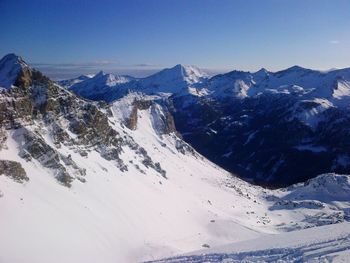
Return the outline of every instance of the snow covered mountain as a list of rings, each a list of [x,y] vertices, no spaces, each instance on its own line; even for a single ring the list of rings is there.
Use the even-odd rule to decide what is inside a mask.
[[[76,84],[91,78],[95,76],[96,75],[90,74],[88,75],[81,75],[75,78],[64,80],[58,81],[58,84],[63,87],[68,88]]]
[[[169,99],[161,94],[145,94],[141,92],[131,92],[109,104],[84,99],[47,78],[40,72],[30,68],[19,56],[9,55],[0,60],[0,76],[2,89],[0,93],[0,241],[0,262],[137,262],[168,257],[209,247],[214,247],[240,241],[279,235],[289,231],[349,221],[350,198],[347,194],[350,188],[350,177],[346,175],[325,174],[300,184],[277,190],[271,190],[252,185],[227,172],[204,157],[181,138]],[[189,92],[185,97],[199,97]],[[342,227],[348,231],[348,223]]]
[[[208,77],[206,74],[199,69],[193,66],[176,65],[173,68],[165,69],[157,73],[145,78],[138,78],[138,79],[128,76],[116,76],[112,74],[107,74],[100,72],[93,77],[72,85],[64,85],[66,87],[83,97],[94,100],[103,100],[110,102],[122,97],[131,92],[136,92],[148,94],[160,94],[167,95],[182,93],[186,94],[197,88],[198,84],[202,85],[201,83],[206,81]]]
[[[199,69],[193,66],[186,66],[178,64],[172,68],[165,69],[155,74],[140,80],[140,84],[139,91],[152,94],[159,93],[165,93],[176,94],[180,93],[187,92],[189,88],[196,87],[197,84],[206,81],[208,77],[206,73],[203,72]]]
[[[127,85],[134,82],[135,78],[128,76],[118,76],[111,74],[107,74],[102,71],[91,78],[88,78],[82,81],[77,82],[70,86],[65,86],[77,94],[85,98],[93,100],[108,100],[111,98],[120,97],[126,94],[127,92],[132,86]]]

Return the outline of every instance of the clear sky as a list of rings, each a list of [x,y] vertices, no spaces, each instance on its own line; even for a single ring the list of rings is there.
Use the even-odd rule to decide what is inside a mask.
[[[126,0],[122,1],[92,0],[0,0],[0,56],[13,52],[19,54],[39,68],[43,68],[51,73],[68,71],[93,71],[99,68],[109,71],[125,72],[134,71],[136,75],[159,68],[172,66],[178,63],[196,65],[202,68],[214,70],[226,70],[239,69],[252,71],[264,67],[270,70],[277,70],[296,65],[318,69],[350,67],[350,0],[224,0]]]

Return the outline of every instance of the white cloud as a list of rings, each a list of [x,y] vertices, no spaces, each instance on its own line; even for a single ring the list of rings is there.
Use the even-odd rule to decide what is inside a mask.
[[[338,40],[332,40],[328,42],[331,44],[338,44],[341,42]]]

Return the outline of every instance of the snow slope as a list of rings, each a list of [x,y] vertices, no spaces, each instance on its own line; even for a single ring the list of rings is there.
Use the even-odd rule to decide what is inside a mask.
[[[284,233],[276,235],[270,235],[247,241],[239,242],[212,249],[203,250],[174,258],[156,261],[154,262],[190,262],[194,263],[205,262],[349,262],[350,254],[350,222],[344,223]]]

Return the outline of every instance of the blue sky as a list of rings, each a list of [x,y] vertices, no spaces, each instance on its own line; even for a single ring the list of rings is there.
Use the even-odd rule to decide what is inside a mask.
[[[114,1],[70,0],[0,0],[0,56],[13,52],[22,56],[28,61],[50,73],[89,72],[99,68],[109,71],[140,75],[158,68],[173,66],[178,63],[196,65],[202,68],[221,71],[227,71],[232,69],[255,70],[264,67],[270,70],[278,70],[297,64],[308,68],[322,69],[350,67],[350,0],[254,0],[136,0]]]

